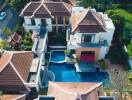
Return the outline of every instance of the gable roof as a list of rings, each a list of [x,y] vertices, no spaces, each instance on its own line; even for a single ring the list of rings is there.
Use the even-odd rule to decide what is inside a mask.
[[[38,8],[41,3],[39,2],[31,2],[27,4],[23,10],[21,14],[23,16],[32,16],[33,12]]]
[[[97,12],[95,12],[90,8],[86,9],[85,9],[82,11],[74,14],[74,16],[73,14],[71,18],[72,32],[73,32],[77,31],[81,33],[95,33],[102,32],[106,32],[105,28],[105,24],[104,24],[102,16]]]
[[[57,87],[58,91],[61,91],[73,94],[79,94],[77,93],[82,94],[84,94],[89,93],[95,89],[101,86],[102,85],[101,81],[100,83],[86,82],[80,82],[82,83],[73,82],[75,83],[71,82],[49,82],[49,88],[50,86],[53,87]],[[50,92],[55,92],[53,91],[48,90],[48,94]]]
[[[10,42],[13,46],[14,45],[18,43],[21,43],[22,41],[22,36],[17,33],[14,33],[12,37],[11,38]]]
[[[39,7],[38,8],[34,13],[34,17],[37,18],[43,18],[41,17],[46,18],[51,18],[51,12],[49,12],[47,8],[46,9],[45,5],[42,5]]]
[[[9,64],[11,68],[12,67],[20,78],[21,78],[26,82],[28,78],[29,73],[33,58],[32,52],[27,52],[23,51],[19,52],[4,51],[4,52],[1,57],[0,60],[0,72],[5,69]]]
[[[51,1],[59,2],[63,2],[71,4],[72,6],[76,6],[76,2],[77,4],[76,0],[53,0]]]
[[[61,2],[55,2],[53,3],[45,3],[45,5],[49,10],[51,13],[51,15],[56,16],[70,16],[71,14],[70,10],[69,9],[65,3]]]
[[[45,17],[43,18],[48,18],[52,16],[70,16],[71,14],[71,13],[70,9],[69,9],[67,4],[63,2],[47,2],[49,1],[41,2],[36,2],[30,1],[32,2],[28,3],[22,11],[20,15],[21,16],[25,16],[39,18]]]
[[[2,100],[25,100],[26,99],[26,95],[24,93],[23,95],[19,94],[4,94],[4,95],[0,97],[1,99]]]

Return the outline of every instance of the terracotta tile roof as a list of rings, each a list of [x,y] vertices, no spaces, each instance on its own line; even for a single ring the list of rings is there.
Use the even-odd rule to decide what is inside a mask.
[[[33,13],[41,3],[39,2],[31,2],[27,4],[23,10],[25,10],[21,12],[23,12],[22,15],[23,16],[32,16]]]
[[[4,94],[4,95],[0,97],[0,100],[25,100],[26,96],[27,95],[23,95],[13,94]]]
[[[32,62],[33,58],[32,52],[21,52],[23,51],[18,52],[4,51],[4,52],[1,57],[0,60],[0,72],[10,64],[11,66],[11,67],[15,68],[20,75],[24,81],[27,81],[28,76]]]
[[[82,83],[70,82],[49,82],[48,95],[50,95],[54,96],[56,100],[62,100],[63,97],[63,100],[99,100],[99,96],[104,95],[103,92],[102,83],[94,83],[90,82],[92,83],[86,82],[87,83],[81,82]],[[99,95],[98,93],[99,91]]]
[[[34,13],[34,17],[37,18],[51,18],[51,12],[45,7],[46,6],[42,4],[42,6],[41,4],[39,8],[38,6],[38,8]]]
[[[86,93],[90,92],[94,89],[102,85],[102,83],[96,83],[90,82],[92,83],[88,82],[82,82],[78,83],[74,82],[75,83],[71,82],[50,82],[49,85],[54,86],[56,86],[63,89],[63,90],[73,93],[77,94],[75,93]]]
[[[16,33],[14,33],[10,41],[10,43],[14,45],[18,43],[21,43],[22,42],[22,38],[21,35],[20,35]]]
[[[12,56],[12,57],[11,61],[14,66],[18,72],[25,81],[27,81],[28,77],[32,62],[33,58],[33,56],[32,52],[16,52],[18,53],[14,53]]]
[[[20,91],[21,92],[25,91],[29,91],[29,88],[24,85],[24,83],[20,77],[16,72],[12,66],[10,62],[9,64],[7,64],[5,68],[0,72],[0,90],[2,90],[4,92],[8,92],[13,91],[11,92],[16,92]]]
[[[73,5],[71,6],[76,6],[77,1],[75,0],[45,0],[45,2],[63,2]]]
[[[49,10],[53,16],[70,16],[71,15],[70,11],[65,3],[60,2],[57,2],[53,3],[45,3],[46,6]]]
[[[61,0],[64,2],[72,4],[72,6],[76,6],[77,2],[76,0]]]
[[[0,57],[0,71],[1,73],[1,69],[2,71],[6,65],[7,65],[11,58],[12,54],[8,52],[3,52],[5,53],[1,55],[3,56]]]
[[[106,31],[105,26],[103,19],[99,13],[95,12],[90,8],[89,8],[87,9],[86,9],[81,12],[75,13],[76,14],[72,15],[71,19],[72,31],[73,32],[77,31],[81,33],[93,33],[104,32]]]
[[[40,2],[32,2],[28,3],[22,11],[20,15],[21,16],[25,16],[38,17],[36,18],[40,17],[38,18],[42,17],[41,18],[43,17],[48,18],[52,16],[70,16],[71,14],[71,9],[67,8],[69,7],[69,5],[63,2],[51,2],[45,1],[44,3]],[[42,5],[44,6],[41,6]]]

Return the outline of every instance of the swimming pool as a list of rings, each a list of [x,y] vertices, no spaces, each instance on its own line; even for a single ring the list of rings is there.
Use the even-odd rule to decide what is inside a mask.
[[[65,60],[65,55],[64,51],[52,51],[51,53],[51,57],[50,62],[64,62]]]
[[[108,87],[109,86],[110,86],[109,76],[107,72],[101,72],[98,70],[97,70],[94,72],[82,72],[80,73],[76,72],[74,65],[75,64],[69,64],[63,63],[59,64],[55,63],[50,63],[49,66],[49,71],[50,69],[53,73],[54,71],[55,77],[55,81],[58,82],[103,82],[104,85]]]

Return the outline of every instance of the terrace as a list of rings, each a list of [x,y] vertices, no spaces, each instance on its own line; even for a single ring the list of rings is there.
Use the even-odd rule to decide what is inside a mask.
[[[97,43],[93,43],[85,42],[81,43],[83,42],[77,44],[77,47],[98,47],[96,48],[104,46],[108,46],[107,42],[108,41],[104,40]]]

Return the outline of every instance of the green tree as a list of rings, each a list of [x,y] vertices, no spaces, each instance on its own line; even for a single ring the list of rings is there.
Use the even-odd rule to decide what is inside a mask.
[[[26,4],[26,3],[30,1],[31,0],[6,0],[7,4],[8,4],[15,10],[21,10]]]
[[[6,49],[6,48],[8,44],[9,43],[5,40],[0,40],[0,49]]]
[[[110,17],[114,23],[116,30],[115,28],[115,32],[114,36],[120,36],[122,39],[122,37],[126,39],[125,42],[127,45],[129,43],[131,38],[132,38],[132,26],[131,28],[132,22],[132,14],[124,10],[120,9],[115,9],[117,10],[109,10],[105,12]]]
[[[122,37],[124,31],[125,21],[124,17],[120,15],[116,12],[113,10],[109,10],[105,12],[107,15],[108,13],[108,15],[112,20],[114,24],[115,28],[114,37]]]
[[[4,34],[8,37],[12,35],[12,31],[8,28],[6,26],[3,31]]]
[[[121,64],[125,66],[124,68],[127,70],[129,69],[128,62],[128,57],[129,57],[127,53],[126,53],[124,49],[124,45],[120,42],[120,39],[114,39],[112,42],[112,46],[110,48],[108,56],[111,62],[111,63],[116,64]]]
[[[127,48],[128,48],[128,53],[131,59],[132,57],[132,43],[130,43]]]
[[[98,9],[96,10],[105,11],[108,9],[112,8],[112,4],[113,0],[82,0],[80,4],[82,6],[86,8],[88,7],[92,7]]]

